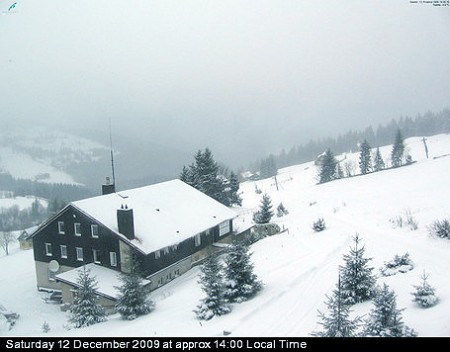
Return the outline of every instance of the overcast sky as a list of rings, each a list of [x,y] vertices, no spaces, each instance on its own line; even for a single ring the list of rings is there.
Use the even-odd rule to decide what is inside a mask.
[[[209,145],[220,158],[229,161],[234,157],[262,155],[305,142],[310,138],[333,135],[351,128],[359,129],[405,115],[414,116],[429,109],[437,111],[450,106],[450,7],[414,4],[407,0],[250,1],[88,0],[18,0],[15,9],[7,10],[15,1],[0,0],[0,120],[29,121],[34,124],[54,121],[69,126],[97,127],[112,118],[115,135],[147,136],[156,142],[185,150],[195,150]]]

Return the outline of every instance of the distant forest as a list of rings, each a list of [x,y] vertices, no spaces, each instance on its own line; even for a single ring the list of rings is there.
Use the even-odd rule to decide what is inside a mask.
[[[267,168],[267,165],[275,162],[276,168],[281,168],[314,160],[328,148],[336,154],[351,151],[359,150],[359,144],[366,139],[372,147],[387,145],[393,143],[395,134],[399,128],[405,138],[416,136],[429,136],[441,133],[450,133],[450,109],[445,109],[439,113],[428,112],[415,118],[407,117],[406,118],[394,119],[389,123],[385,125],[379,125],[375,131],[371,126],[362,131],[349,131],[335,138],[327,138],[311,141],[305,145],[294,146],[287,152],[283,149],[278,155],[271,154],[269,157],[258,160],[250,165],[250,171],[255,172],[262,171]]]
[[[86,188],[81,186],[66,184],[45,183],[23,179],[15,179],[10,174],[4,173],[0,173],[0,190],[10,191],[13,192],[14,196],[24,196],[31,195],[48,199],[69,202],[85,198],[92,196],[92,193]]]

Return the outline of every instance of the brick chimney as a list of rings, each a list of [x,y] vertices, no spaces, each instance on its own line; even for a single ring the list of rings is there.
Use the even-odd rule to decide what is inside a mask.
[[[119,232],[131,240],[135,238],[134,224],[133,209],[128,209],[127,205],[122,204],[120,209],[117,209],[117,214],[118,228]]]

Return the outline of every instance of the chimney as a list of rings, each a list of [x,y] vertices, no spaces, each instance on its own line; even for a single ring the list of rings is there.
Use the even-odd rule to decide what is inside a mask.
[[[108,194],[115,193],[115,186],[113,182],[112,184],[109,177],[106,177],[106,181],[102,186],[102,195],[106,195]]]
[[[130,240],[134,239],[135,237],[134,226],[133,209],[128,209],[127,205],[122,204],[120,209],[117,209],[117,213],[118,229],[119,233],[123,234],[124,235]]]

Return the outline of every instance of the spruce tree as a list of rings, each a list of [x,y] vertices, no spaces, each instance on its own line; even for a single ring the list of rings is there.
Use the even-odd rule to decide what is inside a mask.
[[[388,285],[384,284],[383,287],[377,290],[374,300],[374,307],[369,314],[369,316],[365,323],[364,335],[367,336],[390,337],[412,337],[417,336],[415,331],[406,326],[402,320],[402,313],[403,309],[397,309],[396,304],[396,297],[395,292],[389,289]]]
[[[337,161],[330,149],[327,149],[322,159],[320,164],[319,175],[319,182],[320,184],[331,181],[335,179],[336,179],[336,169]]]
[[[79,270],[79,275],[77,281],[79,287],[75,290],[74,301],[71,307],[69,321],[76,328],[86,327],[101,322],[106,321],[106,315],[104,309],[98,302],[98,297],[95,292],[98,283],[95,278],[90,275],[90,270],[83,266],[82,270]]]
[[[144,288],[141,275],[142,271],[142,264],[135,255],[131,255],[129,258],[130,273],[122,273],[120,276],[121,286],[117,288],[121,294],[116,304],[116,309],[123,319],[127,320],[131,320],[135,319],[139,316],[148,314],[154,309],[154,303],[147,298],[147,293]]]
[[[365,174],[369,173],[372,169],[371,150],[371,148],[367,140],[364,140],[361,145],[360,148],[360,156],[359,165],[361,173],[361,174]]]
[[[414,285],[415,291],[411,293],[414,297],[413,301],[417,303],[420,306],[424,308],[428,308],[433,306],[437,304],[438,299],[435,293],[435,289],[427,281],[429,276],[424,271],[421,277],[422,281],[421,285]]]
[[[224,175],[219,175],[219,166],[214,160],[212,153],[207,147],[205,151],[199,150],[194,157],[195,162],[188,167],[184,166],[179,176],[180,180],[188,184],[223,204],[227,206],[235,205],[240,205],[241,200],[238,193],[239,189],[239,183],[237,177],[233,172],[228,180]]]
[[[223,269],[215,255],[211,255],[203,265],[201,269],[201,275],[199,283],[201,284],[203,290],[206,295],[206,297],[202,299],[196,310],[194,310],[199,320],[208,320],[216,316],[220,316],[231,312],[231,308],[224,297],[224,288],[223,275],[222,273]]]
[[[270,197],[268,194],[264,194],[262,198],[262,199],[259,210],[253,214],[253,219],[255,223],[260,224],[265,224],[270,223],[271,218],[273,217],[274,213],[272,209],[272,202]]]
[[[360,245],[360,241],[359,234],[353,237],[354,243],[354,247],[350,247],[350,252],[343,257],[345,264],[341,268],[342,295],[346,304],[353,304],[365,301],[373,297],[376,280],[373,273],[373,268],[368,266],[368,262],[373,258],[364,258],[365,247]]]
[[[319,324],[323,326],[323,330],[312,334],[315,336],[324,337],[352,337],[357,335],[356,332],[360,322],[360,318],[350,319],[350,306],[344,303],[342,295],[341,284],[339,279],[335,289],[333,291],[331,296],[326,296],[325,304],[327,305],[328,310],[328,314],[325,314],[319,311],[319,316],[321,320]]]
[[[385,168],[385,164],[379,149],[379,147],[377,147],[377,148],[374,160],[374,169],[375,171],[379,171]]]
[[[230,173],[229,186],[229,196],[228,205],[237,205],[241,206],[242,204],[242,199],[239,194],[239,182],[237,174],[233,172]]]
[[[340,163],[341,162],[337,162],[336,171],[336,177],[337,179],[341,179],[345,177],[344,172]]]
[[[225,259],[226,268],[225,266],[225,298],[232,303],[245,301],[253,297],[256,293],[262,289],[262,283],[253,272],[254,267],[251,261],[251,253],[249,253],[249,247],[243,243],[234,242],[228,249]]]
[[[404,144],[404,140],[401,132],[399,128],[396,134],[395,139],[391,153],[392,167],[397,167],[402,165],[402,160],[404,152],[405,147]]]

